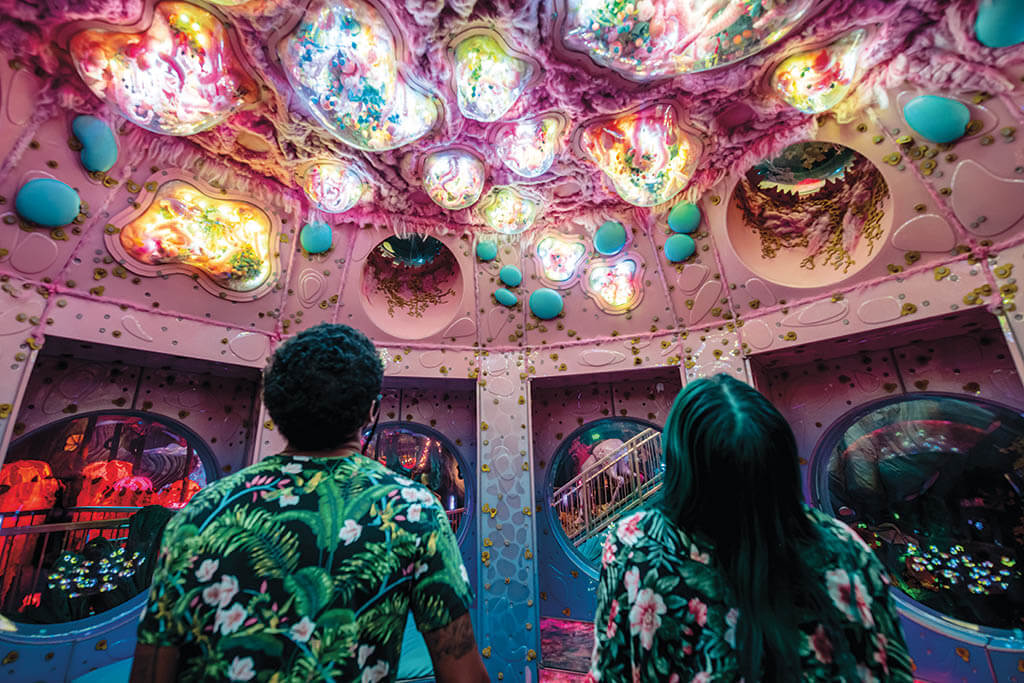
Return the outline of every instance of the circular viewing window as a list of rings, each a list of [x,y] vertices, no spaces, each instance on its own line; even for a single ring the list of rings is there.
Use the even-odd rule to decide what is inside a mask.
[[[886,221],[886,210],[889,205],[889,191],[881,172],[866,157],[845,146],[826,142],[803,142],[789,146],[777,157],[760,162],[738,180],[729,209],[728,228],[729,240],[740,260],[752,271],[767,280],[790,287],[820,287],[843,281],[866,266],[879,251],[891,222],[891,215]]]
[[[367,455],[376,459],[390,469],[429,488],[439,500],[460,542],[465,534],[465,513],[469,505],[469,494],[464,477],[465,465],[457,450],[446,437],[432,429],[412,422],[390,422],[379,425],[373,440],[366,448]]]
[[[813,495],[817,504],[852,526],[873,549],[894,577],[895,585],[916,602],[949,618],[992,628],[1017,629],[1024,627],[1024,417],[1009,409],[980,399],[928,394],[920,394],[874,403],[837,422],[815,453]]]
[[[201,439],[184,426],[163,417],[129,411],[109,411],[74,416],[44,426],[19,439],[10,448],[0,472],[0,515],[3,531],[0,541],[0,613],[20,622],[55,623],[78,620],[118,606],[148,588],[162,530],[173,509],[181,508],[217,474],[211,457]]]
[[[584,425],[573,432],[556,449],[547,478],[552,528],[571,554],[585,566],[597,567],[603,538],[608,528],[625,514],[645,504],[660,487],[663,471],[660,428],[646,421],[627,417],[599,419]]]

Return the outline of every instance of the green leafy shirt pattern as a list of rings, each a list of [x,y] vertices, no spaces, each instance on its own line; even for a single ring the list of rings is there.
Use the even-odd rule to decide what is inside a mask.
[[[595,620],[595,646],[588,682],[652,681],[672,683],[703,683],[740,681],[741,677],[735,650],[737,625],[743,616],[732,604],[732,594],[716,565],[713,547],[685,534],[659,511],[646,509],[621,520],[604,541]],[[809,565],[820,568],[820,579],[836,612],[827,619],[811,613],[792,636],[801,657],[802,680],[853,683],[912,682],[912,667],[889,591],[889,577],[880,561],[851,529],[821,512],[807,508],[807,513],[821,534],[821,542],[810,550]]]
[[[139,643],[181,648],[181,681],[223,680],[286,683],[297,681],[394,681],[404,628],[410,608],[421,632],[444,627],[468,611],[473,595],[449,521],[433,492],[366,457],[316,458],[281,454],[269,458],[203,489],[167,526],[148,601],[138,631]]]

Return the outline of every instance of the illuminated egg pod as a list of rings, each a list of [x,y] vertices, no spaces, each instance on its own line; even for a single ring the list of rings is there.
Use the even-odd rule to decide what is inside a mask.
[[[768,3],[733,0],[714,2],[687,0],[647,0],[625,3],[620,0],[561,0],[558,14],[560,26],[558,31],[566,48],[588,55],[597,65],[609,68],[625,78],[643,82],[726,66],[746,58],[773,44],[789,33],[813,5],[813,0],[792,0],[766,7]]]
[[[523,177],[532,178],[542,175],[550,169],[560,149],[563,133],[567,126],[567,120],[562,114],[551,112],[499,127],[493,140],[496,155],[509,170]]]
[[[696,170],[703,146],[696,134],[679,124],[675,106],[669,103],[659,103],[608,117],[603,117],[584,125],[577,133],[576,144],[581,154],[597,166],[605,175],[621,198],[631,204],[643,207],[653,206],[668,201],[686,187]]]
[[[155,188],[140,195],[138,208],[131,208],[111,219],[111,227],[104,236],[107,248],[122,267],[143,276],[154,277],[174,273],[192,275],[200,286],[219,297],[237,301],[255,300],[271,291],[279,274],[279,255],[276,250],[280,227],[277,217],[254,204],[250,198],[223,194],[201,182],[189,178],[182,172],[163,172],[152,177],[146,184]]]
[[[552,231],[545,231],[537,243],[535,254],[540,266],[539,270],[542,281],[552,287],[561,288],[571,286],[578,273],[579,266],[584,260],[587,254],[587,246],[581,236],[563,234]]]
[[[303,188],[307,196],[316,207],[327,213],[340,213],[350,210],[360,199],[364,191],[363,179],[353,164],[329,161],[312,164],[303,174]]]
[[[485,181],[486,171],[483,161],[473,153],[460,149],[449,149],[432,153],[425,158],[422,169],[424,190],[434,202],[445,209],[456,210],[467,208],[475,203],[480,197]]]
[[[532,227],[540,212],[541,208],[539,201],[525,195],[513,187],[495,187],[490,190],[476,210],[488,226],[494,231],[508,235],[515,235],[520,234]]]
[[[613,260],[597,260],[592,262],[583,281],[584,290],[604,312],[614,314],[622,314],[634,309],[643,298],[643,273],[639,256],[632,253],[627,253]]]
[[[383,151],[397,148],[421,138],[433,128],[440,116],[437,101],[408,83],[399,72],[399,45],[394,34],[382,15],[374,6],[363,0],[313,0],[303,14],[299,23],[276,47],[285,76],[296,92],[305,102],[311,114],[327,131],[346,144],[365,151]]]
[[[857,29],[828,45],[793,55],[784,60],[775,70],[772,77],[772,88],[784,101],[800,111],[811,114],[821,113],[832,109],[842,102],[853,87],[860,47],[867,33],[864,29]]]
[[[534,62],[513,55],[501,36],[493,32],[477,30],[456,38],[452,56],[454,86],[460,111],[467,118],[484,122],[496,121],[505,115],[524,91],[538,70]]]
[[[68,46],[74,66],[91,91],[131,122],[155,133],[183,136],[195,134],[217,125],[235,112],[258,99],[259,85],[249,76],[246,66],[238,57],[227,29],[215,15],[190,3],[169,0],[156,4],[148,27],[136,32],[119,28],[82,30],[73,36]]]

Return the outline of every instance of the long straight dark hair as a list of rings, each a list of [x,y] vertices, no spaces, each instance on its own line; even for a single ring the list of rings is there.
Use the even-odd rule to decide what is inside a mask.
[[[725,374],[690,382],[676,398],[663,433],[665,476],[660,508],[686,533],[697,535],[712,543],[719,566],[732,590],[740,613],[737,629],[736,650],[741,670],[747,681],[768,680],[783,681],[799,679],[800,665],[794,635],[799,625],[800,607],[815,609],[822,606],[822,589],[816,588],[815,571],[804,562],[804,550],[819,538],[816,529],[804,512],[796,442],[790,426],[774,406],[754,388]]]

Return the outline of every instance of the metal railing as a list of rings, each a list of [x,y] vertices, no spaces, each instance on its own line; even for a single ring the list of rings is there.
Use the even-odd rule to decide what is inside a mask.
[[[446,510],[446,514],[450,523],[453,533],[457,534],[461,522],[465,512],[465,508],[456,508],[458,509]]]
[[[553,493],[552,505],[569,540],[578,547],[601,533],[628,512],[638,507],[661,487],[663,475],[661,448],[661,433],[654,429],[646,429],[625,443],[616,451],[591,464]]]
[[[53,515],[53,510],[0,513],[0,613],[12,615],[32,606],[39,606],[40,595],[46,584],[46,578],[55,558],[65,551],[81,552],[87,543],[96,538],[105,538],[115,544],[122,544],[126,541],[130,516],[140,509],[136,507],[70,507],[62,517],[69,521],[47,522]]]

